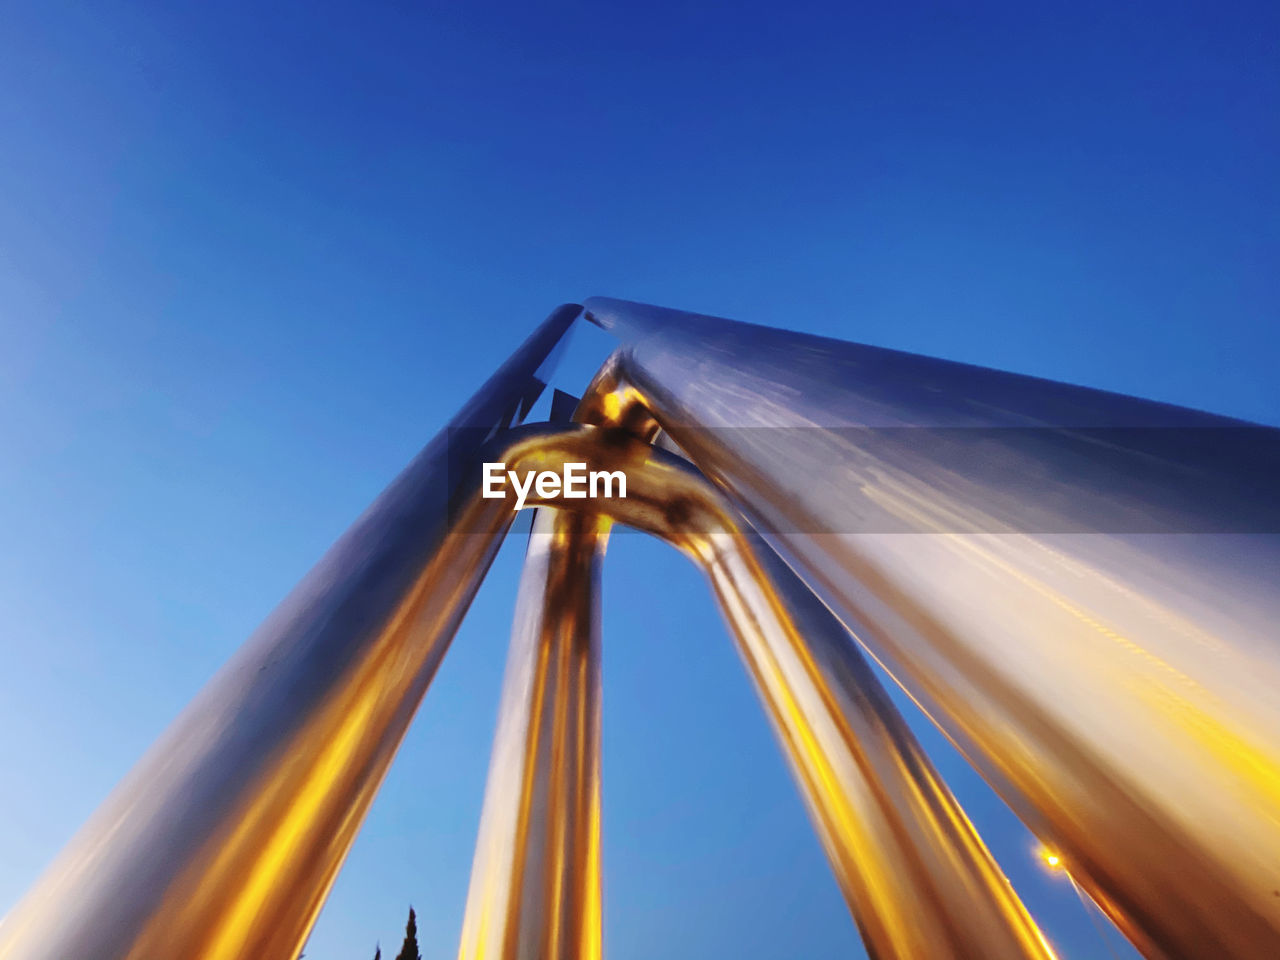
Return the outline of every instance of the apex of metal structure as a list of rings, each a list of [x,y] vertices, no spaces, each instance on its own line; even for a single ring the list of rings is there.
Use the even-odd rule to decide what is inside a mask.
[[[626,333],[635,334],[642,330],[653,331],[672,323],[688,324],[699,319],[706,319],[722,322],[737,323],[720,318],[707,317],[678,310],[629,300],[597,296],[591,296],[582,301],[584,318],[601,328],[620,335]]]

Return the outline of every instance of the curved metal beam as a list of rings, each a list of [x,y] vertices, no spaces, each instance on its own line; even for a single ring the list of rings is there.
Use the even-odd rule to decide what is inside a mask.
[[[687,461],[649,446],[657,427],[607,366],[584,397],[579,419],[624,427],[535,439],[527,449],[511,448],[506,455],[520,470],[578,460],[603,469],[624,469],[629,482],[626,500],[541,500],[565,508],[603,511],[614,520],[663,538],[685,552],[707,573],[786,754],[832,867],[871,954],[883,960],[994,958],[1048,960],[1055,955],[881,687],[845,629],[766,545],[740,525],[732,508]],[[583,577],[575,587],[552,575],[576,556],[584,563],[600,542],[551,540],[549,553],[531,551],[522,593],[468,911],[460,960],[598,956],[589,915],[578,914],[579,927],[558,929],[554,944],[546,936],[561,916],[542,879],[591,843],[564,843],[584,833],[598,836],[599,817],[571,820],[567,829],[553,833],[566,811],[544,805],[543,822],[521,829],[521,812],[565,779],[567,768],[555,762],[556,748],[527,733],[548,723],[560,701],[539,698],[537,657],[570,648],[569,629],[582,633],[583,592],[593,580]],[[560,756],[575,757],[584,742],[572,732],[559,744]],[[551,915],[525,916],[527,890]],[[525,592],[544,584],[552,590],[540,603]],[[532,876],[521,876],[520,861],[532,866]],[[599,880],[587,870],[579,880]]]

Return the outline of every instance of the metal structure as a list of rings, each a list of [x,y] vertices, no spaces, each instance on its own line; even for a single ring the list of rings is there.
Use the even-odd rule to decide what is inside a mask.
[[[625,499],[573,499],[533,490],[526,505],[539,507],[527,553],[459,953],[460,960],[576,960],[601,956],[599,578],[611,523],[632,526],[668,541],[705,572],[768,714],[868,951],[877,958],[1048,958],[1055,955],[874,675],[870,655],[918,702],[1145,957],[1266,958],[1280,956],[1280,493],[1280,432],[1139,399],[871,347],[597,297],[555,310],[338,542],[141,761],[0,927],[0,960],[283,960],[297,956],[403,735],[515,514],[511,501],[481,495],[482,463],[496,461],[527,471],[581,463],[626,474]],[[547,382],[544,366],[581,313],[621,340],[568,421],[519,426]]]

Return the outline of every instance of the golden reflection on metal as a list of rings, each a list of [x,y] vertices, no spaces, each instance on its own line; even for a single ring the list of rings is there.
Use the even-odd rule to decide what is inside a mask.
[[[785,595],[775,590],[736,520],[711,486],[684,462],[618,429],[577,426],[512,431],[494,456],[516,471],[561,470],[568,461],[627,471],[628,499],[606,501],[613,519],[655,534],[678,546],[707,570],[785,747],[850,907],[876,957],[965,957],[1040,957],[1053,954],[835,620],[797,583]],[[511,500],[482,499],[476,483],[455,506],[447,535],[396,612],[319,707],[279,743],[279,762],[267,765],[238,808],[219,812],[225,827],[195,851],[126,948],[96,955],[148,960],[159,956],[201,960],[293,958],[300,948],[423,691],[497,541],[512,519]],[[600,955],[598,692],[594,584],[608,519],[564,510],[541,520],[525,580],[460,957],[596,957]],[[197,743],[210,714],[198,706],[85,831],[84,839],[0,930],[0,958],[48,957],[23,931],[53,921],[63,892],[103,849],[128,857],[134,842],[111,831],[121,814],[188,775],[172,745]],[[273,662],[249,650],[210,689],[241,689],[247,671],[271,670]],[[595,419],[637,413],[633,403],[621,401]],[[639,415],[627,426],[651,436],[651,425]],[[584,501],[558,501],[553,505],[580,510]]]
[[[1163,462],[1163,475],[1130,486],[1127,467],[1143,467],[1143,447],[1071,447],[1090,425],[1229,431],[1250,425],[1166,405],[852,344],[609,300],[589,300],[587,314],[624,337],[614,372],[691,459],[736,505],[946,733],[1036,835],[1053,845],[1078,882],[1146,957],[1240,960],[1280,956],[1280,659],[1277,644],[1279,539],[1270,525],[1253,532],[1214,532],[1223,503],[1195,493],[1196,484],[1225,476],[1270,510],[1276,505],[1274,477],[1206,456]],[[987,429],[966,473],[921,451],[915,440],[935,429]],[[1069,532],[1079,499],[1116,511],[1135,532]],[[1036,431],[1031,451],[1001,437],[1008,426]],[[873,512],[882,528],[859,522]]]
[[[628,499],[596,503],[616,520],[660,537],[681,549],[707,573],[790,763],[838,881],[872,955],[878,958],[1050,958],[1055,955],[841,625],[766,546],[742,529],[734,513],[710,484],[681,460],[610,433],[592,466],[608,469],[626,464]],[[643,439],[652,439],[657,425],[607,365],[588,390],[578,414],[586,422],[622,424]]]
[[[842,625],[814,598],[787,603],[744,548],[742,537],[714,535],[703,560],[788,755],[831,863],[873,957],[1054,957],[1052,949],[1008,883],[960,807],[857,652]],[[793,575],[779,562],[774,567],[774,585]]]
[[[598,565],[610,521],[624,523],[671,541],[706,571],[783,746],[836,876],[874,957],[1053,957],[1051,950],[845,632],[846,624],[1046,844],[1040,859],[1078,884],[1148,958],[1246,960],[1280,956],[1280,658],[1276,658],[1275,537],[1178,533],[1177,519],[1214,519],[1176,483],[1152,486],[1160,501],[1079,480],[1083,460],[1064,456],[1076,422],[1219,422],[1208,415],[886,351],[601,299],[587,307],[631,339],[597,377],[577,415],[590,426],[505,430],[546,384],[536,374],[578,310],[570,304],[552,315],[450,423],[480,432],[462,441],[439,436],[353,527],[174,724],[0,926],[0,960],[290,960],[297,956],[400,741],[513,516],[512,501],[482,499],[472,462],[482,449],[514,471],[561,470],[569,461],[628,474],[628,498],[595,502],[546,500],[526,566],[459,960],[600,957]],[[907,440],[865,449],[839,426],[934,424],[1042,427],[1035,452],[990,437],[975,476],[960,475]],[[985,532],[1024,508],[1051,519],[1078,494],[1141,518],[1149,508],[1171,523],[1168,534]],[[894,533],[856,527],[862,514],[891,519]],[[766,433],[717,436],[716,426],[770,427]],[[1215,464],[1203,461],[1183,473],[1212,478]]]
[[[458,960],[597,960],[601,956],[599,568],[610,523],[606,517],[546,509],[538,510],[525,559]]]
[[[243,790],[235,808],[216,811],[221,828],[194,850],[127,944],[76,955],[85,958],[220,960],[292,958],[299,952],[395,752],[396,748],[501,535],[514,515],[505,501],[480,501],[464,514],[468,532],[448,535],[398,610],[320,705],[280,742],[275,759]],[[62,896],[144,842],[156,799],[180,790],[201,755],[201,741],[236,720],[234,711],[224,717],[201,706],[224,700],[223,691],[242,689],[249,676],[275,666],[249,650],[224,670],[188,713],[155,747],[19,907],[0,924],[0,958],[63,960],[32,934],[55,927],[64,906]],[[128,890],[121,897],[137,896],[144,891]]]
[[[324,605],[311,614],[344,553],[368,562],[371,552],[364,525],[379,518],[367,514],[216,677],[149,752],[14,910],[0,922],[0,960],[152,960],[179,956],[186,960],[291,960],[298,954],[414,713],[514,514],[512,493],[505,500],[481,498],[478,469],[469,475],[433,551],[386,620],[365,623]],[[509,431],[493,453],[516,469],[547,469],[592,457],[599,431],[543,425]],[[332,674],[316,669],[318,634],[345,615],[341,627],[357,636]],[[114,889],[102,879],[150,867],[166,878],[163,883]],[[255,768],[239,770],[230,761],[269,742],[271,754]],[[104,919],[99,930],[72,928],[63,919],[100,910]],[[222,804],[191,807],[189,799],[209,790]],[[215,788],[222,779],[237,786],[220,796]],[[405,485],[398,481],[385,496],[398,497]],[[256,722],[262,715],[277,721],[269,727]],[[404,517],[394,498],[391,513]]]
[[[290,960],[297,956],[406,729],[513,517],[509,504],[476,499],[480,475],[456,467],[481,454],[486,437],[507,426],[543,387],[539,374],[581,308],[565,304],[540,325],[346,532],[153,746],[0,925],[0,959],[19,960]],[[472,504],[458,513],[448,509],[454,497]]]

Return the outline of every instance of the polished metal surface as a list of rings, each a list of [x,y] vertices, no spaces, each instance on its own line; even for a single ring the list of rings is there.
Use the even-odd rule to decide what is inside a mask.
[[[459,952],[459,960],[597,960],[601,955],[600,796],[600,657],[599,590],[600,566],[611,521],[601,515],[538,509],[530,537],[520,588]]]
[[[296,957],[412,717],[514,514],[502,501],[484,501],[485,510],[464,516],[451,514],[450,501],[478,488],[481,447],[487,435],[508,424],[539,390],[538,370],[580,311],[567,304],[545,321],[344,535],[151,749],[14,910],[0,924],[0,956],[6,960],[272,960]]]
[[[841,624],[758,537],[711,536],[712,558],[705,567],[807,802],[812,819],[871,956],[878,958],[1052,958],[1055,954]]]
[[[623,339],[615,363],[625,388],[917,700],[1147,957],[1258,958],[1280,956],[1280,658],[1274,625],[1280,621],[1280,494],[1276,432],[1211,415],[1103,392],[859,345],[595,297],[586,303],[588,317]]]
[[[745,529],[723,497],[683,460],[642,444],[656,435],[656,422],[608,364],[585,393],[578,418],[638,437],[630,447],[614,433],[600,442],[600,463],[625,463],[629,480],[629,498],[593,505],[623,523],[665,539],[690,557],[708,576],[798,784],[834,872],[871,955],[882,960],[921,958],[1052,958],[1054,953],[957,803],[928,760],[844,627],[761,539]]]
[[[545,364],[580,309],[567,304],[548,319],[350,529],[164,735],[0,926],[0,960],[292,960],[298,953],[421,698],[519,506],[540,507],[525,563],[459,958],[598,960],[601,948],[599,568],[611,522],[667,539],[708,575],[871,956],[879,958],[1051,958],[1054,954],[876,679],[853,636],[931,716],[1146,957],[1242,960],[1280,956],[1280,613],[1280,432],[1181,408],[934,359],[598,297],[586,314],[623,341],[578,405],[575,424],[517,426],[546,385]],[[482,465],[496,460],[521,473],[583,465],[626,474],[626,499],[565,499],[540,487],[485,496]]]

